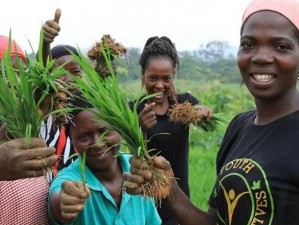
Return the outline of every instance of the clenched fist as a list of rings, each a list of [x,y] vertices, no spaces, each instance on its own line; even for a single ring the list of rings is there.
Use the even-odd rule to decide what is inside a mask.
[[[56,152],[55,148],[51,147],[47,147],[44,139],[40,138],[31,138],[28,144],[25,138],[21,138],[4,142],[0,146],[0,180],[15,180],[23,178],[36,177],[43,175],[43,170],[48,168],[54,166],[57,160]]]

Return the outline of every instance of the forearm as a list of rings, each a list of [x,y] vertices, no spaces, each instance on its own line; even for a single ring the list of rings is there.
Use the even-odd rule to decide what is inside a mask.
[[[216,214],[213,212],[206,212],[201,210],[194,205],[192,203],[188,198],[178,186],[175,180],[175,184],[173,185],[173,189],[171,192],[171,196],[170,194],[169,199],[165,200],[165,202],[171,210],[178,220],[180,224],[185,225],[216,225]]]
[[[6,130],[4,125],[2,124],[0,124],[0,143],[1,143],[6,140]]]
[[[50,43],[44,43],[43,46],[42,50],[43,62],[45,66],[47,61],[47,60],[52,58],[50,52]]]

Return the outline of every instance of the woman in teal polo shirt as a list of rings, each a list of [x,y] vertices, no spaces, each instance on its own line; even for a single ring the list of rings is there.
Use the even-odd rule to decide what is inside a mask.
[[[123,182],[122,173],[130,171],[129,155],[118,154],[119,150],[120,136],[117,132],[99,123],[92,112],[87,110],[83,111],[75,110],[69,128],[69,132],[71,139],[76,151],[79,153],[86,151],[85,187],[82,182],[82,173],[80,169],[81,156],[69,166],[60,171],[56,177],[51,183],[49,195],[49,216],[52,224],[75,224],[110,225],[114,224],[123,225],[161,225],[161,220],[156,210],[153,199],[148,198],[144,199],[141,195],[135,196],[130,195],[122,191],[122,184]],[[73,105],[77,107],[88,108],[93,108],[90,104],[81,99],[75,98]]]

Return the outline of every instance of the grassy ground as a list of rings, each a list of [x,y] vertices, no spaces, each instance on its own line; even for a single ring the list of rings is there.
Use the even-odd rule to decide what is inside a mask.
[[[216,175],[215,168],[216,154],[217,150],[213,149],[208,151],[206,151],[194,148],[190,148],[189,165],[189,179],[191,195],[191,199],[194,204],[204,210],[208,208],[208,200],[215,181]]]

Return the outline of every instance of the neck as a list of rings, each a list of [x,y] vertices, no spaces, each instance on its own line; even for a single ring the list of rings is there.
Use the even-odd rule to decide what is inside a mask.
[[[102,182],[108,182],[113,181],[117,177],[122,174],[122,169],[120,164],[117,158],[113,162],[108,168],[104,170],[92,169],[92,171],[98,179]]]
[[[255,124],[260,125],[266,124],[274,121],[285,116],[298,110],[299,110],[299,95],[297,91],[295,94],[294,94],[290,97],[278,99],[268,100],[255,99],[257,111],[257,115],[255,119]]]

